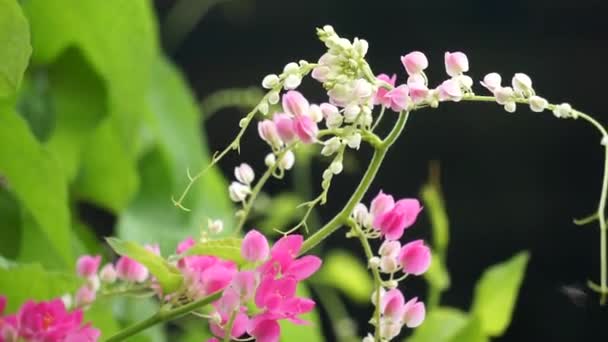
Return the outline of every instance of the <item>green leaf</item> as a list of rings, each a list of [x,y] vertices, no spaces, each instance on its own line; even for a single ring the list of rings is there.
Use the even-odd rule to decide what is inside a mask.
[[[114,317],[120,321],[122,328],[125,328],[148,318],[154,314],[159,310],[157,301],[152,298],[140,299],[142,298],[124,297],[114,298]],[[128,339],[129,342],[162,342],[167,341],[165,329],[165,324],[157,324],[133,336]]]
[[[472,313],[481,319],[481,323],[483,330],[487,335],[494,336],[498,336],[502,335],[510,323],[512,314],[515,306],[518,294],[524,275],[529,256],[529,252],[520,252],[507,261],[492,266],[486,270],[476,285],[472,307]]]
[[[111,336],[120,330],[120,325],[112,311],[112,299],[100,299],[98,298],[88,309],[84,311],[84,322],[90,322],[92,326],[101,331],[101,340],[105,340],[105,338]]]
[[[226,233],[230,233],[233,220],[232,207],[227,194],[227,185],[216,167],[212,169],[194,184],[184,205],[193,211],[187,212],[175,208],[170,202],[170,198],[179,194],[185,189],[188,179],[185,172],[189,169],[195,172],[208,163],[209,157],[200,128],[200,114],[193,96],[179,73],[168,61],[159,57],[154,69],[154,81],[151,85],[147,99],[149,112],[146,116],[146,123],[154,142],[138,165],[141,178],[140,191],[119,220],[117,230],[120,237],[135,241],[161,241],[161,249],[166,253],[172,253],[177,243],[186,237],[199,235],[201,226],[210,218],[223,220]]]
[[[0,50],[0,97],[11,97],[16,93],[28,64],[32,48],[30,44],[30,34],[28,24],[17,1],[13,0],[0,0],[0,45],[2,48]]]
[[[7,312],[11,313],[15,311],[28,299],[37,300],[47,300],[59,297],[67,293],[73,293],[82,282],[75,275],[63,273],[45,271],[40,264],[20,264],[13,267],[4,268],[0,268],[0,293],[7,296],[8,301]]]
[[[286,320],[280,320],[281,332],[281,341],[289,342],[296,341],[302,341],[305,336],[305,342],[323,342],[325,339],[322,333],[322,326],[318,310],[316,308],[309,313],[299,316],[303,319],[310,322],[310,325],[297,325]],[[304,283],[299,283],[296,292],[297,296],[309,298],[311,297],[310,291]]]
[[[428,282],[430,286],[439,290],[439,291],[443,291],[449,288],[451,280],[446,266],[445,266],[440,258],[434,258],[428,270],[424,275],[424,277]]]
[[[9,192],[0,186],[0,217],[2,218],[0,221],[0,230],[2,233],[2,238],[0,238],[0,255],[13,259],[16,258],[19,251],[19,246],[21,242],[21,230],[20,207],[13,195]]]
[[[442,307],[429,312],[428,312],[424,322],[421,326],[415,329],[412,336],[406,341],[411,342],[459,342],[453,339],[461,330],[467,326],[468,320],[467,314],[457,309],[444,307]],[[464,341],[470,342],[467,340],[461,340]]]
[[[314,276],[313,280],[318,283],[334,287],[342,291],[351,299],[360,303],[367,303],[373,290],[373,281],[369,272],[359,259],[350,253],[343,250],[331,250],[324,259],[324,263],[318,274]]]
[[[433,248],[442,253],[447,249],[449,241],[449,222],[442,195],[440,191],[436,185],[428,184],[421,189],[421,196],[425,206],[425,210],[428,214],[432,225],[432,230]]]
[[[234,262],[238,265],[242,265],[246,263],[246,261],[241,254],[241,249],[242,239],[234,238],[223,238],[225,239],[211,240],[201,243],[199,242],[187,250],[183,255],[206,255],[215,256],[226,260],[230,260]]]
[[[286,227],[302,214],[303,209],[298,207],[303,201],[299,196],[289,192],[285,192],[274,196],[264,204],[262,201],[257,201],[263,203],[259,207],[256,202],[255,210],[263,213],[267,216],[258,224],[258,227],[262,227],[264,233],[273,234],[278,233],[273,229],[283,229]]]
[[[161,257],[141,246],[135,243],[114,238],[107,238],[108,242],[115,252],[121,255],[126,256],[135,260],[147,267],[151,274],[153,274],[157,279],[162,288],[164,293],[171,293],[179,289],[183,281],[183,277],[178,270],[167,262]]]
[[[0,162],[0,172],[5,178],[10,190],[20,202],[23,209],[31,214],[42,235],[48,240],[49,246],[58,252],[65,266],[72,266],[72,261],[70,230],[70,221],[68,203],[67,185],[60,168],[56,161],[38,142],[29,130],[24,120],[11,110],[4,110],[0,108]]]
[[[475,316],[471,316],[468,320],[467,324],[457,332],[450,342],[458,342],[462,341],[471,342],[486,342],[490,340],[483,332],[481,324],[481,320]]]

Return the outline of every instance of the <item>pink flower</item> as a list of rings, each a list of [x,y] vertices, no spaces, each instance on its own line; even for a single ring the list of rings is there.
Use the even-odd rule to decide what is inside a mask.
[[[382,104],[385,108],[390,106],[390,98],[385,95],[390,91],[382,86],[379,86],[373,100],[374,105]],[[377,76],[377,79],[385,82],[394,87],[396,80],[396,74],[392,74],[392,78],[385,74],[381,74]]]
[[[69,334],[63,342],[93,342],[97,341],[100,336],[100,330],[93,328],[88,324],[80,329]]]
[[[414,328],[420,326],[424,320],[426,312],[424,303],[418,301],[417,296],[406,303],[403,310],[404,312],[403,317],[403,321],[408,328]]]
[[[275,280],[273,276],[266,276],[261,282],[256,292],[255,299],[255,304],[260,308],[265,309],[264,313],[267,317],[275,319],[287,319],[296,324],[305,324],[307,322],[297,317],[301,314],[307,313],[313,309],[315,305],[314,301],[306,298],[300,298],[295,296],[297,281],[293,276],[285,276]]]
[[[413,83],[409,84],[409,94],[412,100],[415,104],[418,104],[424,102],[428,96],[429,90],[427,86],[422,83],[414,82],[416,83]]]
[[[384,315],[393,318],[400,318],[404,313],[404,307],[405,301],[403,295],[400,290],[396,289],[391,289],[383,294],[382,299],[381,297],[380,312]]]
[[[247,330],[247,327],[249,322],[249,318],[244,312],[240,312],[236,314],[231,331],[231,335],[232,339],[238,338],[244,334]],[[220,326],[214,323],[210,323],[210,329],[213,334],[221,338],[223,338],[225,334],[225,330]],[[226,316],[226,317],[222,319],[222,326],[225,326],[228,322],[230,316]]]
[[[306,144],[313,143],[316,139],[317,134],[318,130],[317,124],[308,116],[305,115],[295,116],[293,124],[294,130],[299,139]]]
[[[501,87],[502,78],[501,78],[500,74],[494,72],[488,74],[484,76],[484,78],[482,82],[480,82],[482,86],[483,86],[490,91],[493,92]]]
[[[304,116],[308,115],[309,107],[309,103],[306,99],[299,91],[291,90],[284,94],[282,98],[282,105],[285,112],[294,116]]]
[[[422,240],[415,240],[403,246],[398,257],[399,262],[403,268],[404,272],[418,276],[426,272],[430,266],[431,260],[431,252],[428,246],[426,246]]]
[[[463,93],[459,83],[455,79],[450,79],[445,81],[438,87],[439,93],[439,99],[442,101],[448,101],[448,100],[456,102],[460,101],[463,97]]]
[[[390,103],[389,107],[396,112],[401,112],[407,108],[411,100],[409,96],[409,89],[407,85],[403,84],[389,91],[385,96],[390,99]]]
[[[117,277],[117,274],[113,264],[109,263],[102,267],[102,268],[99,274],[100,279],[102,282],[110,284],[115,282]]]
[[[190,248],[195,245],[196,242],[195,241],[192,237],[188,237],[182,241],[177,245],[176,252],[177,254],[181,254],[188,250]]]
[[[257,342],[278,342],[280,334],[280,327],[277,321],[273,319],[269,319],[261,315],[249,321],[249,325],[247,331],[250,335],[254,337]]]
[[[253,298],[257,285],[257,274],[253,271],[239,271],[233,278],[231,283],[231,287],[236,293],[243,301],[247,301]]]
[[[291,142],[295,138],[294,125],[293,119],[290,115],[282,113],[274,114],[273,121],[276,127],[277,132],[282,140],[287,143]]]
[[[95,275],[98,269],[101,262],[101,255],[94,256],[84,255],[77,260],[77,264],[76,268],[77,270],[77,274],[82,277],[87,278]]]
[[[467,56],[461,52],[457,52],[449,53],[451,52],[446,52],[444,57],[445,61],[445,65],[447,74],[452,77],[455,77],[469,70],[469,64]]]
[[[229,285],[237,271],[237,267],[233,262],[221,260],[215,257],[209,256],[197,256],[189,260],[186,267],[183,271],[188,294],[191,298],[196,299],[209,295],[225,288]]]
[[[375,217],[386,212],[390,210],[394,207],[395,202],[393,196],[386,194],[381,190],[371,202],[370,210],[370,214]]]
[[[278,148],[283,143],[277,129],[276,125],[273,121],[269,120],[263,120],[258,123],[258,133],[261,139],[267,142],[270,146],[274,148]]]
[[[121,256],[118,260],[116,264],[116,270],[118,278],[126,281],[135,282],[143,282],[149,277],[149,272],[147,268],[141,264],[134,260],[125,256]]]
[[[403,199],[396,202],[393,208],[386,212],[379,215],[375,216],[373,223],[373,228],[380,230],[387,240],[398,240],[403,234],[404,230],[412,225],[415,221],[418,214],[422,209],[418,200],[414,199]]]
[[[6,296],[2,295],[0,295],[0,317],[2,316],[6,307],[7,301]]]
[[[84,284],[77,292],[75,298],[75,303],[76,307],[82,307],[90,304],[94,302],[96,298],[96,292],[88,286]]]
[[[248,261],[253,262],[257,262],[264,261],[268,258],[269,252],[269,245],[267,240],[265,236],[256,230],[250,230],[245,236],[242,243],[241,249],[241,253],[244,258]]]
[[[415,51],[401,57],[401,61],[409,76],[410,75],[419,74],[428,67],[428,61],[423,52]]]

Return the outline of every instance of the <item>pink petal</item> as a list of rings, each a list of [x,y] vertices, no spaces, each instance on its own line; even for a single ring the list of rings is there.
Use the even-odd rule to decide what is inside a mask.
[[[284,273],[288,275],[294,276],[296,280],[300,281],[305,279],[309,277],[317,271],[320,267],[322,263],[322,260],[315,256],[309,255],[293,261]]]

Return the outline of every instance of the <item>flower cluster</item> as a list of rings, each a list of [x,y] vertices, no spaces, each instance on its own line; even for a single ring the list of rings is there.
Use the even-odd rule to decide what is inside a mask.
[[[0,342],[35,341],[52,342],[56,341],[71,342],[96,342],[100,335],[98,330],[91,327],[90,324],[83,324],[83,312],[79,309],[71,312],[67,311],[63,301],[59,299],[37,302],[30,300],[26,301],[15,314],[9,315],[4,315],[4,310],[7,302],[6,297],[0,296]]]
[[[418,200],[405,198],[396,201],[392,196],[380,191],[372,201],[369,209],[362,203],[358,204],[352,214],[353,219],[360,228],[367,239],[380,238],[384,239],[378,251],[378,256],[373,256],[369,261],[369,266],[381,273],[389,275],[389,280],[382,282],[382,286],[372,295],[372,304],[379,305],[380,321],[372,320],[379,330],[381,338],[390,340],[397,336],[404,325],[410,328],[418,327],[423,321],[425,316],[425,305],[415,297],[406,302],[402,293],[397,287],[399,282],[409,275],[419,276],[427,271],[431,262],[431,251],[422,240],[416,240],[401,246],[399,240],[403,235],[405,230],[413,225],[422,209]],[[397,272],[402,272],[403,276],[395,278]],[[366,337],[372,341],[373,337]]]

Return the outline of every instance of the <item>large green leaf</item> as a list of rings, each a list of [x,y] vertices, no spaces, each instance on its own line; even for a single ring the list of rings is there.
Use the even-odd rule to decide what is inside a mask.
[[[178,290],[184,280],[180,272],[161,257],[141,246],[133,242],[125,241],[115,238],[107,238],[108,242],[115,252],[121,255],[126,256],[137,261],[148,268],[148,269],[157,279],[164,293],[168,294]]]
[[[0,88],[0,97],[12,97],[16,92],[21,82],[25,70],[27,66],[32,49],[30,42],[30,36],[29,27],[20,7],[16,0],[0,0],[0,48]]]
[[[353,300],[362,303],[368,302],[373,288],[373,281],[370,274],[364,265],[354,255],[342,250],[332,250],[324,259],[324,263],[318,274],[312,279],[316,282],[338,288]]]
[[[498,336],[502,335],[510,323],[512,314],[516,303],[518,294],[524,275],[529,256],[528,252],[520,252],[508,260],[502,263],[494,265],[486,270],[478,282],[476,286],[472,307],[472,313],[480,318],[483,330],[487,335],[494,336]]]
[[[147,126],[156,143],[147,153],[139,163],[139,170],[141,177],[140,191],[120,219],[117,228],[119,236],[125,239],[143,242],[160,241],[162,250],[166,253],[173,253],[178,242],[188,236],[197,236],[200,232],[200,228],[207,218],[224,219],[225,231],[230,231],[232,219],[231,205],[227,196],[227,185],[216,168],[211,170],[195,183],[184,205],[193,210],[187,213],[172,206],[169,198],[182,192],[186,186],[187,180],[186,173],[188,169],[195,171],[201,169],[209,160],[208,154],[200,128],[200,114],[193,96],[179,73],[165,60],[160,57],[155,66],[154,79],[148,94],[148,113],[146,117]]]
[[[0,232],[2,232],[0,240],[0,254],[8,258],[13,259],[17,257],[22,236],[21,231],[20,207],[13,195],[0,185],[0,217],[2,218],[0,221]]]
[[[424,277],[428,282],[431,287],[436,289],[440,291],[443,291],[449,288],[451,280],[446,266],[440,258],[434,258],[427,272],[425,272]]]
[[[457,309],[442,307],[429,312],[428,313],[423,324],[419,327],[415,329],[413,335],[406,342],[460,342],[453,338],[461,331],[466,328],[469,320],[467,314]]]
[[[71,265],[73,261],[71,252],[70,223],[67,190],[67,185],[59,166],[46,150],[41,146],[29,130],[23,118],[10,110],[0,108],[0,162],[0,172],[6,179],[9,189],[21,203],[23,209],[30,213],[39,228],[42,235],[48,239],[49,244],[48,248],[55,249],[60,256],[65,266]]]
[[[218,257],[227,260],[233,261],[238,265],[242,265],[246,262],[241,253],[241,248],[242,240],[237,238],[223,238],[225,239],[212,240],[201,243],[197,243],[186,251],[183,255],[209,255]]]
[[[0,294],[6,295],[8,299],[8,303],[7,312],[13,312],[28,299],[37,300],[47,300],[61,296],[67,293],[73,293],[82,282],[74,274],[45,271],[39,264],[21,264],[15,266],[6,268],[0,267]]]

